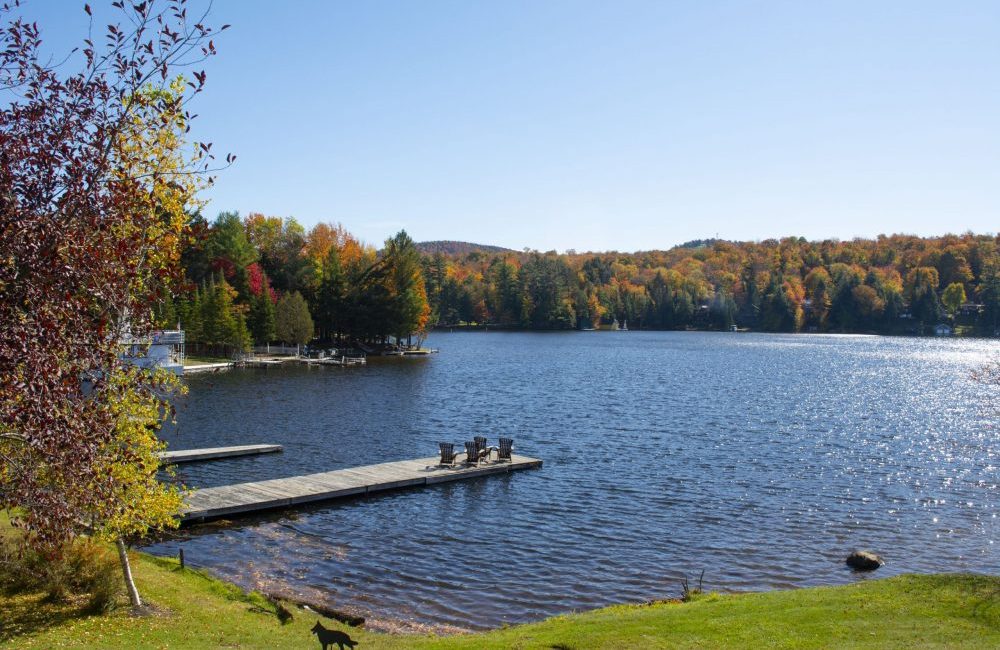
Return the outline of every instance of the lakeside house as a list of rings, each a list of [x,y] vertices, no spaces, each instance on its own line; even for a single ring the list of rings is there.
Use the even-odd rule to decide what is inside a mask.
[[[953,336],[953,329],[950,325],[943,323],[938,323],[934,328],[934,336]]]
[[[140,338],[124,337],[122,345],[123,349],[122,359],[134,365],[145,368],[161,368],[179,375],[183,374],[185,334],[182,329],[175,330],[160,330],[151,332],[149,337]]]

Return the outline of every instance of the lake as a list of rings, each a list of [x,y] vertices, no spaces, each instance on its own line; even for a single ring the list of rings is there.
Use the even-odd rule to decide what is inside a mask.
[[[174,449],[266,442],[284,444],[284,453],[180,466],[178,476],[189,486],[200,487],[302,474],[436,454],[438,441],[462,442],[477,434],[514,437],[515,452],[544,459],[543,469],[385,494],[191,529],[147,547],[153,553],[173,555],[183,546],[187,560],[248,587],[278,585],[366,615],[381,629],[482,629],[611,604],[679,596],[681,578],[697,579],[703,570],[706,590],[753,590],[845,583],[866,578],[847,569],[842,561],[853,548],[872,548],[888,563],[874,575],[945,571],[1000,572],[1000,553],[996,552],[1000,445],[996,428],[1000,390],[970,381],[970,370],[1000,355],[1000,342],[993,340],[632,331],[552,333],[435,332],[427,343],[442,352],[429,358],[372,359],[366,368],[290,367],[187,377],[190,393],[177,401],[177,424],[163,433]]]

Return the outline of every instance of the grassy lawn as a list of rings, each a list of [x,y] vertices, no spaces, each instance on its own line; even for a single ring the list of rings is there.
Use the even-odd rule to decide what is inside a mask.
[[[618,606],[485,633],[446,637],[385,635],[350,628],[294,608],[294,620],[282,626],[268,602],[194,570],[181,570],[174,560],[138,555],[135,564],[139,589],[157,611],[137,618],[124,608],[105,616],[79,616],[77,606],[42,604],[40,594],[0,598],[0,647],[21,648],[81,647],[122,648],[161,648],[165,647],[296,648],[320,647],[309,629],[320,619],[325,627],[346,630],[361,648],[581,648],[704,648],[727,647],[825,648],[904,648],[1000,648],[1000,578],[968,575],[903,576],[845,586],[737,595],[702,595],[687,603],[667,603],[645,606]]]
[[[227,363],[232,361],[232,359],[224,357],[208,357],[189,355],[185,355],[183,365],[187,366],[220,363]]]

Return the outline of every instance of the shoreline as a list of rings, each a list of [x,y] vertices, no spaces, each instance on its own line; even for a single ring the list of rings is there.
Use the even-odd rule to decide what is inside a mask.
[[[1000,341],[1000,336],[984,333],[968,333],[939,336],[932,334],[919,334],[904,332],[847,332],[775,331],[744,328],[736,332],[725,330],[701,328],[674,329],[634,328],[627,330],[597,329],[590,330],[575,328],[546,329],[496,325],[471,325],[435,326],[429,330],[433,333],[485,332],[522,333],[537,333],[541,334],[558,333],[610,333],[626,335],[630,333],[648,333],[652,332],[734,334],[749,334],[807,336],[884,337],[894,338],[948,340],[983,339]]]
[[[360,648],[403,649],[457,649],[585,647],[643,648],[648,647],[785,647],[789,648],[904,647],[990,648],[1000,646],[1000,604],[994,596],[1000,589],[1000,577],[974,574],[902,575],[838,586],[727,594],[694,592],[688,599],[625,604],[554,616],[537,622],[502,627],[487,631],[442,635],[420,630],[406,634],[380,632],[345,625],[285,601],[250,592],[199,569],[181,569],[176,560],[135,552],[135,571],[140,590],[152,606],[139,617],[122,608],[106,615],[82,615],[78,605],[43,604],[41,594],[0,597],[7,618],[0,632],[0,647],[22,648],[77,647],[132,648],[187,647],[301,648],[316,644],[310,628],[317,623],[348,635]]]

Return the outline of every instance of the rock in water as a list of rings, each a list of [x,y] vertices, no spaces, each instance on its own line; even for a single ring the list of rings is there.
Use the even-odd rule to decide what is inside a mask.
[[[860,571],[872,571],[877,569],[885,563],[880,556],[870,551],[861,550],[852,552],[846,559],[846,564],[853,569]]]

